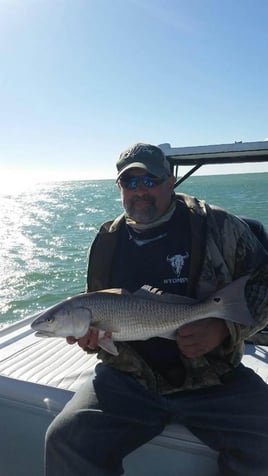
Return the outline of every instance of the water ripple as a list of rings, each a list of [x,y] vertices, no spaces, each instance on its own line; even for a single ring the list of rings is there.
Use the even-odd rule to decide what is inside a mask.
[[[102,223],[118,215],[122,211],[119,193],[114,181],[84,181],[41,184],[26,191],[17,194],[0,196],[0,273],[1,277],[0,288],[0,324],[15,321],[49,306],[66,297],[83,291],[85,286],[87,250]],[[241,174],[243,175],[199,177],[190,178],[179,190],[191,194],[227,209],[236,214],[241,214],[259,218],[268,229],[267,201],[268,189],[267,185],[268,174]]]

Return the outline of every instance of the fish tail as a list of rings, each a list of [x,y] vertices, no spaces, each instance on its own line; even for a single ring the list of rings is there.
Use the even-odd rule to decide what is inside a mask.
[[[245,285],[249,278],[249,275],[246,275],[230,283],[230,284],[214,293],[209,299],[210,300],[211,308],[210,312],[212,317],[217,317],[234,322],[247,326],[251,326],[255,323],[248,308],[245,296]],[[213,312],[215,312],[215,316],[213,316]]]

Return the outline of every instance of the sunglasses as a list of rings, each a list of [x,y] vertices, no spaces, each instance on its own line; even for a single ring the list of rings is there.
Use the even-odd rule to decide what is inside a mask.
[[[161,184],[165,181],[167,177],[162,177],[160,178],[148,175],[144,175],[140,176],[132,176],[119,178],[119,182],[123,189],[133,190],[137,189],[138,184],[141,182],[147,188],[153,188],[160,185]]]

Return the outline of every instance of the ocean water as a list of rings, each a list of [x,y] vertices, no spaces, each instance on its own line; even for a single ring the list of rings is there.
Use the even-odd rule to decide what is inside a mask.
[[[98,181],[78,181],[45,183],[33,186],[20,193],[0,194],[0,327],[19,320],[37,312],[69,296],[85,289],[87,251],[100,225],[105,221],[118,215],[122,211],[119,193],[114,180],[100,180]],[[176,190],[185,192],[224,208],[233,213],[260,219],[268,230],[268,173],[249,174],[198,176],[190,178]]]

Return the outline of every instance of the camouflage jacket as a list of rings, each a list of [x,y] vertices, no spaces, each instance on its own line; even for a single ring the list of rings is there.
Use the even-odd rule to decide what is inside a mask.
[[[180,390],[193,389],[214,385],[221,384],[221,376],[227,373],[239,364],[243,356],[244,340],[255,334],[268,323],[268,255],[245,223],[238,218],[217,207],[209,205],[203,201],[184,194],[177,194],[177,199],[184,202],[190,216],[191,238],[191,256],[188,291],[188,295],[199,299],[203,299],[219,288],[246,274],[250,274],[250,278],[246,285],[246,297],[248,306],[256,324],[253,328],[226,321],[230,335],[223,343],[212,351],[198,358],[191,359],[181,355],[180,365],[184,365],[186,377],[184,383],[178,389],[172,386],[159,374],[153,371],[135,351],[126,343],[116,343],[119,350],[119,356],[115,357],[102,350],[98,351],[98,357],[106,364],[131,374],[149,389],[163,394]],[[114,220],[102,225],[90,249],[88,264],[87,292],[113,287],[111,280],[111,272],[114,253],[124,218],[124,214]]]

